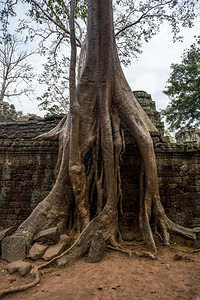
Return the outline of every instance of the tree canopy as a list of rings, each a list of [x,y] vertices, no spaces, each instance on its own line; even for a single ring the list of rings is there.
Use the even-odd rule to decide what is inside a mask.
[[[67,83],[69,79],[68,76],[69,60],[64,54],[60,62],[57,60],[56,64],[50,55],[47,59],[47,61],[44,65],[44,71],[40,74],[39,78],[39,82],[46,85],[46,89],[42,95],[37,97],[37,99],[39,102],[39,108],[48,112],[47,114],[60,114],[65,113],[69,110],[68,91],[68,87]]]
[[[159,32],[160,27],[163,22],[167,22],[171,28],[173,39],[176,40],[181,38],[179,34],[181,27],[192,27],[196,12],[196,7],[198,0],[175,1],[173,0],[157,0],[131,1],[126,0],[120,1],[113,1],[114,9],[114,28],[120,59],[125,64],[130,63],[131,58],[136,57],[141,51],[143,41],[148,42],[153,36]],[[27,28],[30,34],[30,38],[34,38],[40,36],[42,41],[40,45],[42,51],[46,51],[45,42],[51,38],[53,42],[50,53],[58,51],[62,45],[69,42],[69,9],[70,1],[58,0],[45,1],[37,0],[18,0],[18,2],[26,3],[30,3],[27,13],[30,18],[21,20],[19,28],[23,30]],[[76,40],[78,48],[82,46],[85,38],[87,19],[87,0],[77,0],[76,5],[75,19],[76,21]],[[36,20],[37,26],[29,20]]]
[[[183,1],[165,0],[124,1],[113,0],[114,20],[114,29],[119,56],[122,63],[128,65],[133,57],[137,57],[142,51],[142,46],[143,42],[148,42],[153,36],[159,32],[160,27],[163,22],[167,22],[172,30],[173,41],[181,38],[179,32],[181,27],[192,27],[196,12],[196,7],[199,0],[187,0]],[[0,0],[1,10],[1,15],[0,15],[4,30],[9,28],[10,16],[14,16],[18,17],[18,10],[15,8],[21,5],[26,15],[25,17],[21,16],[17,30],[25,35],[29,41],[33,41],[38,44],[38,49],[41,54],[49,57],[47,62],[49,69],[54,70],[51,74],[55,74],[58,79],[60,72],[56,73],[58,69],[54,67],[57,62],[61,67],[59,58],[61,51],[65,56],[64,61],[66,61],[68,54],[67,48],[69,44],[70,31],[69,26],[70,1],[58,0],[12,0],[8,1]],[[81,70],[84,59],[87,16],[87,0],[77,0],[75,14],[75,35],[77,47],[79,48],[79,67]],[[46,100],[50,95],[48,87],[44,94],[40,95],[38,99],[42,101],[42,107],[52,111],[51,99]],[[63,85],[57,82],[57,87],[62,90]],[[57,104],[53,105],[53,109],[57,108]],[[43,76],[40,82],[45,81]],[[50,67],[49,61],[53,62]],[[44,64],[44,69],[48,68]],[[62,94],[65,98],[66,93]],[[52,81],[51,84],[50,91],[52,86]]]
[[[23,115],[22,111],[16,111],[15,106],[12,104],[7,103],[9,102],[3,102],[1,107],[0,110],[0,122],[8,122],[12,121],[21,120],[21,119]]]
[[[192,44],[190,48],[185,50],[183,54],[181,63],[173,64],[171,66],[172,71],[168,80],[168,84],[166,88],[163,92],[169,97],[171,101],[165,110],[162,110],[162,115],[166,117],[166,120],[169,124],[171,130],[176,130],[183,126],[192,127],[190,126],[197,127],[200,125],[200,40],[198,37],[196,43]]]

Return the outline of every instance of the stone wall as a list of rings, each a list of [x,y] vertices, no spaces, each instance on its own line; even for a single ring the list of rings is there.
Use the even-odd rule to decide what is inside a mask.
[[[0,226],[4,225],[17,224],[21,223],[25,219],[26,219],[34,207],[47,195],[53,186],[54,178],[54,170],[57,159],[57,151],[58,147],[57,142],[10,141],[0,141],[0,199]]]
[[[52,187],[55,179],[54,170],[56,164],[58,148],[57,142],[46,142],[32,141],[31,139],[41,133],[50,130],[57,124],[60,119],[53,119],[31,120],[28,122],[23,122],[4,124],[0,124],[0,226],[21,223],[30,213],[35,206],[48,194]],[[191,227],[200,226],[200,149],[198,144],[191,143],[183,144],[170,144],[168,138],[163,136],[164,129],[163,124],[158,117],[158,113],[154,111],[156,107],[149,94],[139,91],[136,96],[140,98],[141,104],[159,129],[159,133],[152,133],[156,156],[161,200],[168,216],[179,224]],[[124,232],[134,231],[138,227],[139,199],[139,184],[140,158],[137,146],[126,132],[126,149],[121,166],[122,187],[123,195],[123,216],[120,216],[120,226]]]
[[[58,146],[57,142],[19,141],[0,141],[0,171],[0,226],[21,223],[30,213],[35,206],[48,194],[52,187],[55,179],[54,173],[57,157]],[[156,155],[161,200],[168,216],[174,221],[182,225],[191,227],[200,225],[200,149],[194,145],[191,147],[182,144],[178,145],[165,142],[154,142]],[[128,144],[121,164],[121,168],[123,199],[123,210],[124,214],[120,218],[120,223],[124,231],[132,231],[138,227],[139,199],[139,183],[140,161],[139,153],[136,145]],[[153,136],[154,141],[158,141],[158,137]]]
[[[161,201],[169,218],[181,225],[189,227],[193,227],[200,226],[200,150],[197,145],[194,144],[189,146],[181,144],[171,144],[163,142],[164,143],[154,143],[158,174],[159,186]],[[137,147],[133,145],[126,145],[126,151],[121,168],[123,199],[123,209],[124,213],[120,220],[121,227],[127,232],[134,231],[138,226],[139,202],[139,180],[140,164],[139,153]]]
[[[200,129],[198,128],[190,128],[184,127],[176,133],[175,137],[177,142],[182,143],[196,143],[200,144]]]
[[[62,116],[59,117],[50,117],[42,119],[32,118],[28,121],[2,123],[0,123],[0,140],[33,140],[31,139],[54,128],[58,123],[61,120]]]

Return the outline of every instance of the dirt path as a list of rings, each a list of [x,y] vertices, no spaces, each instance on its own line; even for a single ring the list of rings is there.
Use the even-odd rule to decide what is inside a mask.
[[[107,251],[104,260],[95,264],[87,264],[84,257],[72,265],[61,269],[53,268],[44,270],[44,276],[40,284],[28,291],[6,296],[3,299],[19,300],[24,299],[30,300],[47,298],[49,300],[114,300],[133,300],[138,299],[147,300],[160,299],[158,300],[173,299],[178,300],[182,299],[191,300],[200,300],[200,253],[190,253],[191,248],[175,245],[170,248],[160,247],[158,252],[157,259],[154,261],[147,258],[139,258],[135,256],[130,258],[124,254],[112,251]],[[1,279],[0,282],[0,289],[4,289],[13,286],[17,286],[23,283],[32,281],[28,274],[25,278],[20,278],[17,274],[9,275],[5,269],[6,263],[0,260]],[[176,252],[184,258],[179,261],[173,260]]]

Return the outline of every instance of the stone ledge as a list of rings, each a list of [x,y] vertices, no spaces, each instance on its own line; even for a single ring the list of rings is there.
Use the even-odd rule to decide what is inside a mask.
[[[38,154],[57,154],[58,152],[58,142],[56,141],[37,141],[23,140],[17,141],[7,140],[3,140],[5,141],[0,141],[0,152],[1,154],[5,153],[10,154],[18,154],[18,155],[30,153],[31,154],[37,153]]]

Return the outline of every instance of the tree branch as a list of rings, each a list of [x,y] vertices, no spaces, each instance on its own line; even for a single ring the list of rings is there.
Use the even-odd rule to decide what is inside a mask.
[[[64,32],[68,34],[69,35],[70,35],[70,31],[65,28],[61,26],[60,25],[57,21],[52,18],[41,6],[37,1],[33,0],[31,0],[32,3],[36,5],[47,18],[51,21],[58,27],[63,30],[64,30]],[[80,42],[79,38],[75,37],[77,44],[78,47],[81,47],[81,40]]]
[[[155,15],[157,14],[151,15],[147,14],[154,9],[161,6],[164,6],[172,2],[172,0],[170,0],[166,2],[161,4],[158,4],[150,8],[144,13],[135,21],[127,25],[126,25],[119,30],[115,35],[116,38],[120,33],[133,26],[137,24],[141,21],[141,19],[154,16],[154,17],[158,16],[158,17],[161,15]]]

